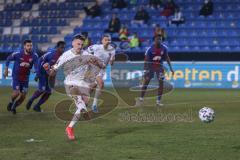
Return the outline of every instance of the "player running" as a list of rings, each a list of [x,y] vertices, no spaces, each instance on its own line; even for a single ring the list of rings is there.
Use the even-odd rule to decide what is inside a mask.
[[[144,69],[143,84],[141,90],[141,94],[139,98],[137,99],[135,107],[136,106],[141,106],[143,103],[145,93],[149,83],[156,73],[157,78],[159,82],[158,93],[156,104],[158,106],[163,106],[162,102],[161,104],[161,99],[163,92],[163,85],[164,75],[165,73],[163,65],[163,61],[166,60],[173,75],[174,75],[174,71],[172,68],[171,62],[169,57],[167,47],[162,42],[162,37],[160,36],[155,36],[154,39],[154,44],[147,49],[145,55],[144,65]]]
[[[95,85],[96,76],[99,72],[100,71],[100,67],[104,67],[104,64],[94,56],[88,54],[82,50],[84,42],[84,37],[80,35],[78,35],[73,38],[72,44],[73,48],[63,53],[63,54],[59,59],[57,62],[50,71],[51,76],[55,75],[58,70],[63,67],[64,68],[64,72],[66,75],[64,82],[66,92],[69,96],[73,98],[74,101],[77,108],[76,112],[75,112],[71,122],[70,122],[65,131],[70,141],[75,139],[73,128],[74,126],[80,118],[80,114],[83,113],[88,114],[87,107],[86,107],[88,103],[89,99],[90,93],[91,88]],[[86,75],[92,76],[92,72],[90,68],[94,68],[94,67],[98,66],[98,71],[95,76],[91,77],[91,81],[90,78],[86,78]],[[91,62],[94,66],[89,67]],[[86,56],[91,58],[85,58],[82,56]]]
[[[34,105],[33,110],[37,112],[41,112],[42,111],[40,106],[47,101],[50,96],[52,92],[51,88],[49,85],[49,80],[50,82],[49,75],[49,70],[57,61],[64,51],[65,47],[65,42],[63,41],[59,41],[56,46],[56,49],[45,54],[41,57],[39,58],[38,63],[38,70],[36,78],[38,81],[38,90],[36,90],[32,96],[28,101],[26,108],[28,110],[30,109],[32,104],[34,100],[41,96],[37,104]],[[54,76],[51,80],[51,83],[55,84],[55,79]]]
[[[95,94],[92,106],[92,111],[96,113],[98,112],[97,103],[99,96],[100,98],[101,92],[101,91],[104,87],[104,81],[103,79],[105,75],[105,68],[108,64],[109,62],[112,66],[113,65],[115,58],[115,49],[114,47],[110,45],[111,41],[111,36],[108,34],[104,34],[101,41],[102,44],[96,44],[88,47],[87,52],[91,53],[92,54],[98,58],[103,62],[105,66],[96,77],[97,84],[97,88],[95,92]]]
[[[10,61],[14,61],[14,65],[12,73],[12,85],[13,91],[11,96],[11,100],[7,106],[7,110],[13,112],[11,113],[16,114],[16,109],[24,100],[26,96],[28,88],[30,71],[33,65],[34,65],[35,71],[37,71],[37,67],[38,55],[32,51],[32,46],[33,48],[32,41],[30,40],[25,40],[23,44],[23,50],[19,51],[20,52],[15,52],[8,56],[6,63],[6,67],[4,71],[4,77],[6,78],[8,75],[8,69],[10,62]]]

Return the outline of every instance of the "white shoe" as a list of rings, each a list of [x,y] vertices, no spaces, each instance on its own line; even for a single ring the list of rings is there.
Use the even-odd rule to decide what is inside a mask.
[[[159,102],[157,102],[156,105],[157,107],[161,107],[165,105]]]
[[[140,100],[139,98],[136,100],[135,107],[139,107],[143,105],[143,100]]]

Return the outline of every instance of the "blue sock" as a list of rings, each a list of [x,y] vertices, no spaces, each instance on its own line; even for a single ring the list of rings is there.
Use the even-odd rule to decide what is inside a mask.
[[[30,99],[28,100],[33,102],[35,99],[36,99],[41,96],[43,92],[38,90],[37,91],[36,90]]]
[[[51,94],[52,93],[44,93],[36,105],[36,106],[40,106],[39,107],[48,100],[48,99]]]

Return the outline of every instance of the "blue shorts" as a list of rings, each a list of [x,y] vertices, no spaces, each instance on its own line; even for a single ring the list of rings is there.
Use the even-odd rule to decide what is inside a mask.
[[[49,92],[50,93],[52,91],[49,85],[49,78],[45,76],[41,76],[39,77],[38,86],[38,90],[43,91]]]
[[[13,78],[12,85],[13,90],[18,90],[23,93],[23,92],[26,93],[27,93],[28,89],[28,86],[29,82],[27,81],[21,81],[14,79]]]
[[[157,71],[149,70],[144,74],[144,78],[146,79],[150,79],[154,78],[155,74],[157,78],[159,80],[164,80],[165,76],[164,78],[164,72],[162,71]]]

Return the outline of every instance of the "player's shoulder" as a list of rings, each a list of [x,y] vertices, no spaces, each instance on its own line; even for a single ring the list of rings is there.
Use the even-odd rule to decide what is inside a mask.
[[[88,50],[83,50],[82,53],[82,55],[93,55],[87,51]]]
[[[110,45],[108,45],[108,50],[112,50],[110,51],[115,50],[114,46]]]
[[[166,50],[168,50],[168,45],[167,47],[166,43],[162,43],[161,46]]]
[[[33,52],[32,55],[34,58],[38,58],[38,54],[35,52]]]
[[[69,54],[70,53],[72,53],[72,49],[70,49],[66,51],[61,55],[64,56],[65,56]]]
[[[153,45],[150,46],[146,48],[146,52],[144,53],[148,54],[152,51]]]
[[[95,44],[91,45],[87,48],[93,49],[97,49],[103,46],[101,45],[103,44]]]
[[[21,51],[16,51],[11,54],[12,56],[16,56],[21,55]]]
[[[96,52],[95,51],[100,49],[100,44],[92,44],[94,45],[90,45],[87,49],[86,48],[87,52],[92,53]]]

